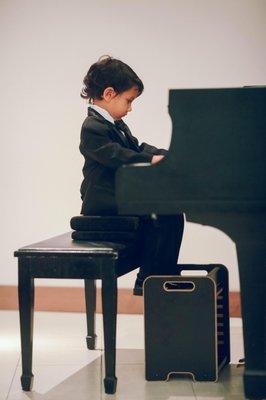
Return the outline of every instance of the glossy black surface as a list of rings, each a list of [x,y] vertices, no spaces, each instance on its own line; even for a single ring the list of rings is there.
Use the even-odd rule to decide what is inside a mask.
[[[169,90],[169,111],[173,126],[171,142],[168,155],[156,165],[142,164],[120,167],[116,174],[116,198],[120,214],[134,214],[138,215],[155,213],[172,215],[182,212],[186,213],[186,220],[216,227],[229,235],[236,245],[239,267],[246,366],[244,380],[246,396],[250,398],[266,398],[266,251],[266,170],[265,166],[266,150],[266,87],[250,87],[248,88],[192,89]]]
[[[125,249],[125,245],[118,243],[107,242],[99,241],[76,241],[72,240],[71,235],[72,232],[68,232],[61,235],[29,245],[23,247],[18,250],[14,253],[15,256],[19,256],[24,254],[37,253],[43,253],[62,254],[66,253],[69,254],[73,252],[73,254],[102,254],[106,255],[108,254],[112,255],[116,254]]]

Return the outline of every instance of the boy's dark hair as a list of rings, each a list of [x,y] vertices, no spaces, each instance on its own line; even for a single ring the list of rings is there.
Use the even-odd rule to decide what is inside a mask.
[[[135,86],[138,87],[139,95],[143,92],[144,86],[142,82],[135,72],[126,64],[119,60],[111,57],[109,55],[100,57],[96,63],[92,64],[83,81],[84,85],[80,94],[82,98],[89,99],[101,99],[105,88],[112,87],[119,94]]]

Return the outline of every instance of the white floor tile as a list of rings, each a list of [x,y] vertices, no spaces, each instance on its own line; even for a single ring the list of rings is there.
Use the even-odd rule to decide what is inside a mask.
[[[101,359],[102,350],[89,350],[84,346],[83,348],[67,347],[63,349],[59,347],[54,346],[46,349],[35,350],[33,358],[33,369],[37,366],[44,365],[65,365],[69,366],[74,365],[84,366],[89,364],[97,360],[100,365]]]
[[[33,370],[34,376],[33,392],[22,392],[20,382],[21,369],[20,352],[19,316],[17,311],[0,311],[0,400],[5,400],[10,388],[8,400],[31,400],[87,399],[91,400],[106,399],[140,400],[144,399],[167,400],[228,400],[243,400],[242,368],[237,369],[231,364],[230,371],[221,372],[218,384],[205,382],[195,383],[189,378],[173,376],[167,381],[149,382],[145,380],[144,326],[143,315],[117,315],[117,352],[116,361],[117,391],[115,395],[108,395],[104,394],[103,381],[105,365],[103,356],[103,335],[102,314],[96,314],[96,333],[98,337],[96,350],[88,350],[86,344],[86,315],[82,313],[67,313],[35,312],[34,319]],[[230,335],[231,341],[231,360],[234,365],[243,355],[242,320],[238,318],[230,319],[231,329]]]
[[[62,344],[79,346],[86,343],[87,328],[86,323],[86,313],[62,313],[54,312],[55,313],[48,312],[35,312],[34,317],[34,341],[43,342],[43,341],[51,343],[51,344],[57,341]],[[102,314],[96,314],[95,323],[96,328],[95,329],[97,337],[97,342],[96,344],[98,349],[102,349]]]
[[[168,400],[194,400],[197,398],[194,396],[171,396],[166,399]]]
[[[14,380],[9,393],[8,400],[15,400],[20,399],[23,395],[34,394],[34,398],[47,399],[60,399],[64,400],[83,399],[100,399],[101,383],[101,365],[96,361],[85,366],[63,365],[50,366],[52,365],[38,366],[34,368],[34,374],[33,389],[31,393],[22,391],[20,382],[21,368],[17,369]],[[90,394],[95,397],[89,397]]]
[[[18,312],[6,311],[0,311],[0,400],[5,400],[6,398],[14,376],[16,368],[19,362],[20,354],[19,324],[18,316]]]
[[[104,388],[102,388],[102,399],[109,400],[107,399],[124,400],[163,400],[167,399],[171,396],[177,395],[181,396],[185,400],[188,396],[195,400],[195,397],[190,380],[184,379],[172,379],[167,382],[165,381],[145,381],[145,366],[142,364],[117,364],[116,371],[116,375],[118,379],[117,386],[117,390],[115,395],[109,395],[104,393]],[[131,348],[128,352],[134,352]]]
[[[143,315],[133,315],[119,314],[117,318],[117,348],[124,348],[129,349],[131,348],[144,349],[144,326]]]
[[[19,354],[12,352],[8,354],[4,354],[3,350],[0,354],[0,400],[5,400],[7,397],[12,381],[14,377],[15,371],[17,367],[19,360]]]

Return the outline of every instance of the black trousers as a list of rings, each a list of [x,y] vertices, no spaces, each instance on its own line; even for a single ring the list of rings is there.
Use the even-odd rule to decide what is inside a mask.
[[[184,214],[170,215],[159,215],[153,214],[150,216],[142,216],[139,230],[140,268],[136,278],[143,279],[150,275],[173,275],[177,274],[177,270],[176,266],[184,230]]]

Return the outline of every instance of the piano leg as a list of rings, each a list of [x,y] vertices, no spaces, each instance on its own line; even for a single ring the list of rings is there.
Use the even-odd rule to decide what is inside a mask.
[[[250,222],[243,228],[241,236],[236,240],[238,257],[240,280],[244,343],[245,357],[245,363],[244,382],[245,394],[247,398],[266,398],[266,260],[266,245],[265,241],[266,235],[266,230],[262,229],[257,230],[252,229],[254,225]]]

